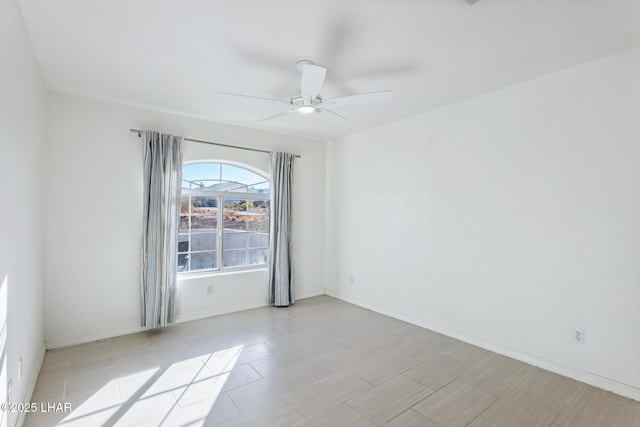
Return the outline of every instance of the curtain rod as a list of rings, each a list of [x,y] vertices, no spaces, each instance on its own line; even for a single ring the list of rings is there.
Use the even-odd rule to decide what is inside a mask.
[[[214,142],[195,139],[189,138],[184,137],[183,140],[193,142],[211,145],[221,146],[224,147],[245,150],[249,151],[260,152],[270,154],[270,151],[253,148],[232,145]],[[132,133],[137,133],[140,138],[143,130],[133,129],[132,128],[128,130]],[[295,154],[294,156],[297,158],[301,158],[301,155]]]

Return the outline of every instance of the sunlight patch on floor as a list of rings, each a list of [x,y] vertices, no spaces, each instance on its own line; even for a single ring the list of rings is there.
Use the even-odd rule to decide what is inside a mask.
[[[149,422],[149,426],[176,420],[198,422],[206,419],[217,400],[242,351],[242,345],[226,349],[175,362],[164,370],[156,368],[117,378],[110,381],[88,398],[61,421],[60,425],[68,426],[81,425],[129,425]]]

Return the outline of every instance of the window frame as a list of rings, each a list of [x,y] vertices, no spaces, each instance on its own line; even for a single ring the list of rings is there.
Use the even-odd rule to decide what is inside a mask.
[[[228,165],[247,170],[265,179],[269,184],[269,193],[235,192],[214,190],[212,189],[187,189],[181,188],[180,199],[184,197],[189,197],[189,222],[191,222],[191,197],[197,197],[216,198],[218,205],[216,238],[216,246],[217,268],[211,269],[178,271],[178,276],[213,275],[246,271],[267,270],[269,265],[271,238],[271,178],[263,172],[257,169],[245,164],[235,162],[216,160],[196,160],[194,161],[183,162],[183,167],[192,164],[199,164],[214,163],[219,165],[222,170],[222,165]],[[267,251],[267,260],[266,264],[232,266],[224,267],[224,203],[225,199],[260,200],[269,200],[269,213],[268,218],[269,222]],[[191,227],[189,227],[189,250],[187,254],[191,255]],[[182,252],[178,250],[175,255],[177,258]],[[245,253],[251,248],[245,247]],[[208,252],[206,251],[195,251],[198,252]],[[180,235],[180,229],[177,234]]]

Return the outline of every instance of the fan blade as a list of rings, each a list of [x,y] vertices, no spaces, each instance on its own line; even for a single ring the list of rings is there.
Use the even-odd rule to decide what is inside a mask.
[[[239,97],[269,102],[290,107],[292,103],[288,102],[279,100],[258,97],[239,94],[233,93],[221,92],[217,92],[220,94],[230,96]]]
[[[317,108],[316,110],[318,111],[331,113],[332,114],[344,120],[347,120],[346,117],[343,116],[331,110],[324,108]]]
[[[393,95],[393,91],[382,91],[380,92],[375,92],[341,97],[327,100],[322,102],[322,105],[352,105],[370,103],[378,102],[382,102],[391,100]]]
[[[302,67],[301,88],[301,95],[305,103],[306,104],[310,104],[317,96],[324,82],[326,74],[326,68],[313,64],[307,64]]]
[[[295,110],[290,110],[285,112],[279,113],[275,115],[269,116],[265,118],[259,120],[256,122],[262,122],[266,121],[279,117],[287,115],[293,113],[294,113],[298,110],[293,109]]]

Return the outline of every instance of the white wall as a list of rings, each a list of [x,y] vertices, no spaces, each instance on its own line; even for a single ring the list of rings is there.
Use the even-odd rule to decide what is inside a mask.
[[[0,387],[0,402],[6,402],[7,380],[12,379],[12,402],[29,401],[44,352],[43,339],[43,319],[44,221],[45,209],[43,196],[44,176],[43,172],[44,160],[43,151],[45,139],[45,91],[17,3],[13,0],[0,0],[0,228],[0,349],[1,380]],[[6,415],[3,411],[0,415],[0,425],[14,425],[18,414],[12,413]],[[21,357],[23,365],[23,377],[19,378],[18,364]]]
[[[323,264],[317,262],[324,254],[325,143],[317,141],[237,127],[141,108],[126,106],[50,92],[48,107],[47,201],[46,320],[45,334],[48,348],[136,331],[139,324],[139,259],[142,217],[142,150],[137,135],[128,133],[129,128],[161,130],[192,138],[215,141],[270,150],[283,150],[303,155],[295,163],[295,192],[294,235],[296,252],[297,296],[302,297],[323,294],[325,286]],[[192,278],[179,281],[176,310],[178,321],[186,320],[265,305],[267,301],[267,272],[259,271]],[[217,147],[186,142],[184,160],[205,159],[222,159],[245,163],[268,172],[268,154]],[[213,295],[206,295],[207,284],[213,284]]]
[[[586,381],[640,399],[640,261],[640,72],[640,49],[636,49],[457,104],[332,141],[328,147],[329,241],[328,293],[382,311]],[[570,342],[572,327],[585,328],[585,345]]]

